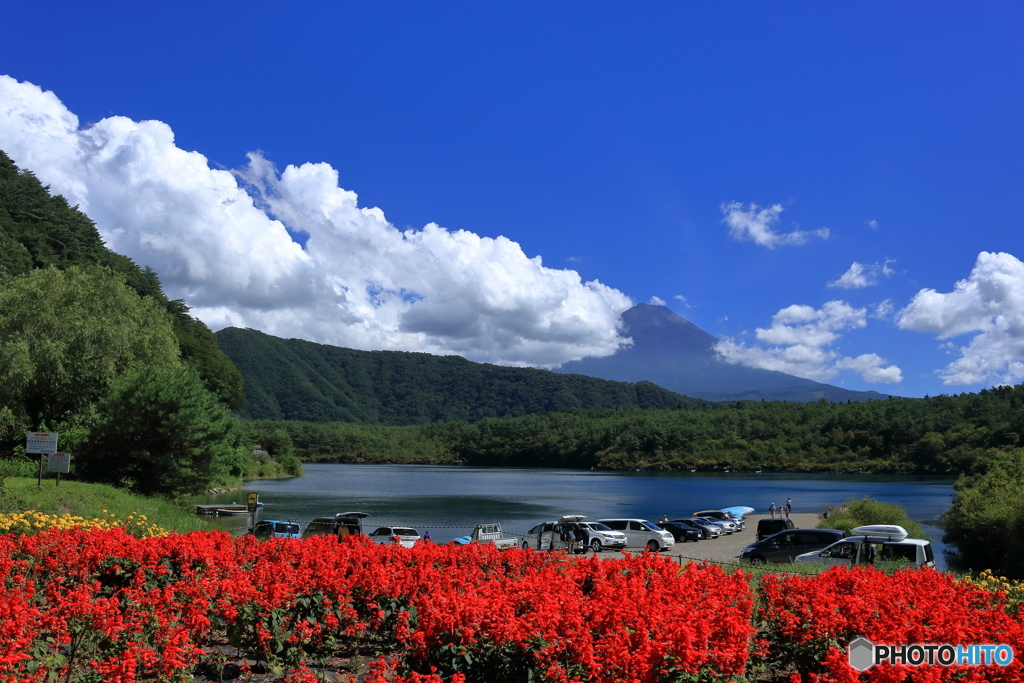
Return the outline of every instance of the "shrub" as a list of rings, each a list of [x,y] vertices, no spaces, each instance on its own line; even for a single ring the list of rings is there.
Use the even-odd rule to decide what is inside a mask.
[[[828,519],[822,519],[817,528],[825,528],[849,531],[858,526],[882,524],[900,525],[906,529],[910,538],[917,538],[930,540],[930,536],[924,532],[919,523],[909,519],[904,508],[894,503],[885,503],[866,496],[859,499],[850,499],[841,506],[830,509],[830,515]]]

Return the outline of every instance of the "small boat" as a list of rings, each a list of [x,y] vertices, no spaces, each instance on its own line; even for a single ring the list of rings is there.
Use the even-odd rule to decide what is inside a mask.
[[[733,507],[722,508],[721,511],[726,513],[733,517],[744,517],[755,511],[754,508],[746,506],[731,506]]]
[[[241,509],[237,508],[218,508],[215,510],[215,514],[222,515],[243,515],[248,514],[248,510],[244,508]]]

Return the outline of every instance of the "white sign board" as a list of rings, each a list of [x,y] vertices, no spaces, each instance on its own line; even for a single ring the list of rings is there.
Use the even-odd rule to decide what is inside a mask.
[[[50,472],[69,473],[70,469],[70,453],[59,453],[49,454],[48,457],[47,471]]]
[[[55,454],[57,450],[58,433],[34,433],[30,432],[26,434],[26,453],[45,454]]]

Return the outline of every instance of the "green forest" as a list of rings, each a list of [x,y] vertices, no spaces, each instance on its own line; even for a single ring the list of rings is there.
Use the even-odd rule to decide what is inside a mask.
[[[301,473],[301,467],[279,435],[261,434],[231,414],[244,405],[243,378],[228,358],[216,348],[216,336],[200,321],[190,316],[185,302],[165,297],[157,274],[106,248],[92,221],[60,196],[53,196],[32,173],[19,169],[7,155],[0,151],[0,455],[16,462],[34,460],[23,453],[25,431],[58,431],[61,450],[71,453],[76,479],[116,485],[143,494],[180,495],[238,481],[240,477],[271,469],[251,457],[264,438],[277,444],[279,473]]]
[[[530,368],[507,367],[468,361],[461,357],[397,351],[363,351],[271,336],[252,329],[225,328],[217,333],[218,346],[242,373],[247,400],[243,415],[254,419],[355,422],[390,425],[424,424],[433,422],[476,421],[490,417],[515,417],[534,413],[582,409],[587,410],[619,407],[660,408],[707,403],[671,392],[649,382],[616,382],[579,375],[568,375]]]
[[[656,409],[622,408],[600,411],[572,411],[466,422],[395,427],[354,423],[310,423],[294,421],[255,421],[262,429],[287,430],[300,459],[348,462],[422,462],[497,465],[579,467],[621,470],[737,470],[775,472],[890,473],[954,475],[971,471],[976,461],[991,451],[1020,448],[1024,428],[1024,385],[986,390],[976,394],[838,404],[822,401],[808,404],[777,402],[739,402]]]

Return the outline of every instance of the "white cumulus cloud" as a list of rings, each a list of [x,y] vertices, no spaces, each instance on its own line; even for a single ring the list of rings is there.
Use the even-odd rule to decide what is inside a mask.
[[[952,292],[940,293],[933,289],[921,289],[908,306],[899,313],[897,321],[900,328],[935,334],[940,340],[976,332],[966,346],[959,347],[960,357],[939,371],[946,385],[959,385],[981,383],[1011,384],[1024,380],[1024,264],[1012,254],[981,252],[969,276],[955,284]]]
[[[420,230],[398,230],[378,208],[359,207],[356,193],[338,187],[338,173],[325,163],[288,166],[281,173],[259,154],[249,154],[249,165],[235,172],[213,169],[203,155],[178,148],[168,124],[113,116],[84,128],[54,93],[0,75],[0,146],[19,164],[92,217],[109,247],[158,272],[170,297],[185,299],[195,314],[215,329],[230,325],[253,327],[271,334],[364,349],[398,349],[462,355],[477,360],[516,365],[552,366],[580,357],[609,355],[629,340],[621,337],[619,314],[633,303],[626,295],[595,280],[584,283],[575,270],[545,268],[539,256],[529,258],[517,243],[504,237],[487,238],[465,230],[451,231],[431,222]],[[308,234],[305,250],[292,240],[287,229]]]
[[[729,236],[739,241],[752,241],[756,244],[772,249],[778,246],[805,244],[811,236],[827,238],[830,231],[826,228],[811,231],[803,231],[797,230],[786,233],[777,232],[775,227],[783,210],[782,206],[778,204],[763,208],[751,203],[746,209],[741,202],[734,201],[721,204],[720,209],[724,215],[723,222],[729,226]]]
[[[862,288],[877,285],[881,277],[890,277],[895,271],[888,266],[894,260],[886,260],[885,262],[866,265],[854,261],[848,270],[841,276],[835,280],[828,282],[827,286],[831,288],[852,289]]]
[[[887,299],[875,305],[874,311],[869,316],[881,320],[886,320],[894,313],[894,307],[890,299]]]
[[[657,296],[651,296],[649,303],[652,305],[660,306],[664,306],[666,302],[665,300]]]
[[[842,301],[829,301],[819,309],[805,305],[792,305],[781,310],[773,316],[771,328],[756,328],[755,337],[765,346],[749,345],[726,338],[716,344],[716,352],[728,362],[756,368],[778,371],[818,381],[826,381],[842,370],[851,370],[858,373],[865,381],[873,383],[896,383],[902,380],[901,369],[894,365],[885,365],[887,361],[876,354],[865,354],[855,357],[845,357],[829,347],[841,337],[841,331],[866,327],[867,309],[853,307]]]

